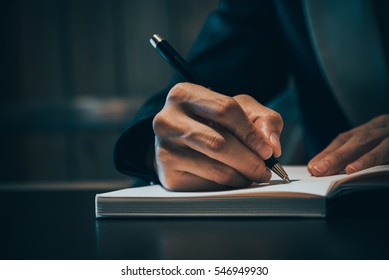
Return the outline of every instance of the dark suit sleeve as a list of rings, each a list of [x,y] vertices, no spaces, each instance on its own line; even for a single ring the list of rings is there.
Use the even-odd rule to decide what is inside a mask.
[[[274,7],[273,1],[242,0],[238,1],[221,1],[217,10],[210,14],[188,57],[188,61],[206,84],[217,92],[232,96],[244,93],[252,95],[261,103],[265,103],[283,88],[287,79],[288,64],[286,52],[282,34]],[[167,88],[154,96],[142,107],[128,128],[116,143],[114,154],[115,167],[122,173],[143,178],[149,180],[157,180],[156,174],[151,170],[147,169],[144,162],[147,149],[154,141],[154,135],[152,129],[152,119],[163,107],[167,93],[171,86],[180,81],[178,75]]]

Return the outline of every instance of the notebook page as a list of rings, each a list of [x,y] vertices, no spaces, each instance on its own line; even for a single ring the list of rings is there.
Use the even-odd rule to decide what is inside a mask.
[[[285,183],[280,179],[275,178],[274,173],[272,180],[267,184],[254,184],[248,188],[222,191],[208,192],[172,192],[165,189],[158,185],[136,188],[132,188],[115,191],[99,195],[99,197],[109,198],[110,197],[158,198],[172,198],[211,197],[238,196],[267,195],[279,195],[286,194],[290,195],[294,193],[298,194],[301,193],[312,195],[325,196],[333,182],[348,175],[341,175],[322,177],[314,177],[309,174],[305,166],[293,166],[291,167],[285,166],[285,169],[292,181],[291,183]]]

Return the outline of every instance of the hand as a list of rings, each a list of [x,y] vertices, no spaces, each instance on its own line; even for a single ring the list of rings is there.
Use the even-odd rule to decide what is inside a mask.
[[[329,146],[311,160],[308,165],[308,169],[311,174],[315,176],[321,176],[332,175],[344,170],[349,174],[377,165],[389,163],[389,115],[382,115],[362,125],[339,135],[335,140],[331,142]]]
[[[281,152],[279,137],[283,124],[279,114],[263,106],[247,95],[241,95],[230,97],[214,92],[204,87],[188,83],[181,83],[172,88],[167,97],[165,107],[154,117],[153,126],[155,134],[155,169],[163,186],[174,191],[195,191],[223,189],[227,186],[232,187],[242,187],[247,186],[253,182],[265,182],[270,180],[271,172],[265,165],[263,161],[272,155],[279,156]]]

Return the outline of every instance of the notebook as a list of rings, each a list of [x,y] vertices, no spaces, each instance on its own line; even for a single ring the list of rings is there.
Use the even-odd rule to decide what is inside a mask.
[[[155,185],[133,188],[128,188],[95,195],[95,202],[96,218],[111,217],[238,217],[242,216],[253,217],[325,217],[327,213],[327,200],[356,192],[389,188],[389,165],[381,165],[349,175],[344,174],[322,177],[311,176],[308,172],[306,166],[284,166],[292,182],[286,183],[275,178],[265,184],[253,184],[249,187],[238,189],[231,189],[223,191],[205,192],[173,192],[165,189],[159,185]]]

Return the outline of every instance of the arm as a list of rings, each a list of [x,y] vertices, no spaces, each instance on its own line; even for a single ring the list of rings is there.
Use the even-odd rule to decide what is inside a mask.
[[[210,15],[191,52],[188,59],[193,68],[201,75],[203,80],[216,91],[231,96],[241,92],[247,92],[261,102],[265,102],[285,85],[287,70],[285,53],[272,1],[245,1],[238,3],[234,1],[222,1],[218,9]],[[154,145],[154,133],[152,129],[152,122],[156,114],[163,109],[168,91],[175,84],[181,81],[177,76],[168,88],[156,95],[145,104],[137,115],[127,131],[120,137],[115,147],[115,165],[120,172],[150,180],[156,180],[157,176],[151,168],[150,163],[146,163],[144,159],[148,149]]]

